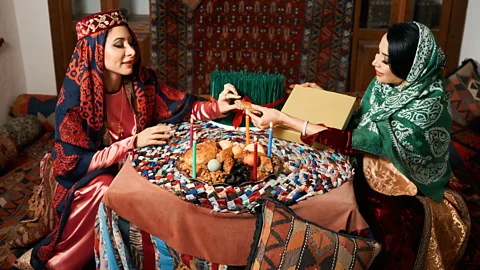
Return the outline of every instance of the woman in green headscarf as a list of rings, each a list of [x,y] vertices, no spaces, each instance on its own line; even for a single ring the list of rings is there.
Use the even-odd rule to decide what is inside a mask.
[[[321,124],[316,125],[287,115],[277,110],[254,106],[263,113],[262,117],[250,115],[253,123],[260,128],[268,128],[270,123],[286,126],[302,133],[302,140],[309,145],[319,142],[345,154],[361,154],[362,159],[357,159],[356,196],[362,214],[369,224],[375,237],[384,244],[384,256],[382,264],[388,267],[395,265],[401,268],[418,266],[424,262],[437,269],[453,267],[464,250],[470,221],[463,201],[455,192],[444,190],[451,176],[448,150],[450,142],[451,115],[449,109],[450,99],[441,72],[445,65],[445,56],[431,31],[419,22],[393,24],[382,39],[372,64],[377,74],[367,89],[352,123],[353,129],[345,131],[327,127]],[[449,225],[448,231],[442,231],[437,224]],[[306,83],[302,86],[320,88],[316,83]],[[445,232],[452,241],[439,238]],[[392,197],[406,194],[410,196]],[[414,256],[417,249],[419,256]],[[414,216],[424,217],[419,219]]]

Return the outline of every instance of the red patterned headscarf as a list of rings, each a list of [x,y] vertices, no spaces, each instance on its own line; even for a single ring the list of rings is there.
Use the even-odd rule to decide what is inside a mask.
[[[110,168],[101,169],[87,174],[88,168],[95,153],[104,147],[104,135],[106,134],[103,81],[104,63],[104,48],[108,30],[114,27],[122,26],[129,27],[119,11],[112,11],[92,15],[77,23],[78,40],[61,88],[55,114],[56,127],[55,132],[55,142],[52,154],[53,158],[53,171],[56,181],[60,184],[57,188],[53,202],[57,216],[57,223],[52,233],[35,247],[32,254],[32,265],[36,268],[42,268],[44,264],[53,254],[53,250],[61,235],[69,214],[70,205],[73,200],[75,190],[85,186],[93,179],[103,173],[111,173]],[[135,113],[137,128],[139,132],[151,125],[160,122],[173,123],[185,120],[190,113],[195,97],[171,88],[157,80],[155,72],[141,65],[140,53],[134,33],[128,29],[135,42],[134,48],[136,52],[132,74],[124,79],[124,85]]]
[[[71,60],[60,92],[55,115],[56,120],[55,143],[53,154],[54,160],[54,174],[61,185],[68,189],[85,175],[95,152],[103,147],[102,140],[104,133],[104,95],[103,82],[104,60],[104,47],[108,29],[127,24],[119,11],[112,11],[92,15],[77,23],[77,31],[79,39]],[[131,100],[138,124],[137,130],[140,131],[151,125],[153,121],[175,122],[182,121],[196,98],[177,91],[173,91],[167,86],[157,81],[155,73],[141,65],[140,53],[134,33],[129,29],[130,33],[135,41],[134,47],[136,54],[133,66],[133,72],[129,79],[123,81],[132,86]]]

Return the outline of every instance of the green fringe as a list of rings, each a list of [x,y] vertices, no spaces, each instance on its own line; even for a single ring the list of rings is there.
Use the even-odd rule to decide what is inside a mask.
[[[224,85],[228,83],[234,85],[241,97],[246,95],[251,99],[254,104],[263,105],[271,103],[283,97],[285,88],[284,83],[284,76],[280,74],[258,73],[250,73],[242,71],[238,72],[230,71],[215,71],[210,75],[211,88],[210,92],[213,98],[218,99],[219,95],[224,89]],[[223,118],[214,120],[217,122],[227,125],[231,125],[234,117],[234,113],[230,113],[229,115]],[[284,104],[280,104],[274,108],[281,110]],[[245,126],[244,120],[240,126]]]

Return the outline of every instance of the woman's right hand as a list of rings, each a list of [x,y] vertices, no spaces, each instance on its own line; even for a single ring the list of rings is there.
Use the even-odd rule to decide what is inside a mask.
[[[166,125],[161,124],[151,127],[147,128],[139,133],[137,136],[136,143],[136,147],[139,148],[145,147],[151,145],[161,145],[166,144],[168,139],[170,138],[170,134],[167,133],[173,130],[172,129],[172,128]]]
[[[253,124],[258,128],[262,129],[266,129],[270,127],[270,122],[274,126],[281,124],[283,122],[285,114],[277,110],[272,108],[268,108],[252,104],[252,108],[254,109],[262,112],[262,116],[260,117],[257,116],[251,113],[249,113],[249,115],[251,119]]]

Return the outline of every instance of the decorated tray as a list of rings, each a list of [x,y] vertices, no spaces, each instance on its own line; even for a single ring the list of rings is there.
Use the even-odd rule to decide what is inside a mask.
[[[274,164],[272,173],[253,181],[247,181],[238,185],[230,185],[226,183],[216,183],[199,180],[190,177],[190,171],[181,168],[190,147],[189,123],[174,125],[171,139],[167,145],[140,148],[131,152],[131,163],[138,173],[153,183],[158,185],[186,201],[221,212],[239,212],[248,211],[255,206],[258,198],[269,196],[287,204],[291,204],[309,197],[325,193],[330,191],[353,179],[353,167],[348,158],[337,152],[329,150],[319,150],[303,145],[274,138],[272,144],[272,159]],[[227,130],[211,123],[197,122],[194,126],[198,142],[216,143],[228,141],[233,145],[245,145],[245,133],[241,131]],[[268,146],[268,135],[266,131],[255,131],[250,135],[258,137],[259,145]]]

